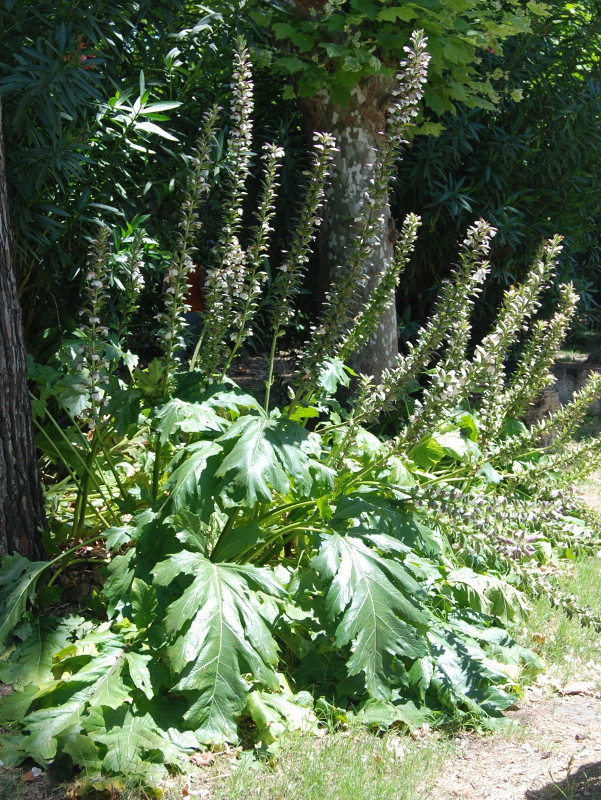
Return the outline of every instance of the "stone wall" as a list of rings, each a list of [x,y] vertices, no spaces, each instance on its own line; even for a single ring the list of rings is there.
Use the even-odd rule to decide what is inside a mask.
[[[554,365],[552,371],[556,378],[556,384],[551,388],[556,391],[559,403],[563,405],[570,401],[575,392],[581,389],[585,384],[590,371],[594,370],[601,372],[601,352],[595,352],[589,356],[586,361],[565,362]],[[597,399],[589,408],[588,415],[601,415],[601,399]]]
[[[591,370],[601,371],[601,351],[592,354],[584,361],[561,362],[554,365],[551,371],[555,377],[555,384],[546,388],[535,403],[527,410],[524,420],[526,424],[531,425],[549,414],[553,414],[562,406],[568,403],[576,392],[583,387]],[[591,404],[587,413],[596,416],[601,415],[601,398]]]

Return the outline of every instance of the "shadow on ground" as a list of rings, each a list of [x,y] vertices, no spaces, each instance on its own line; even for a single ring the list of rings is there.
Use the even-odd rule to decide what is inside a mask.
[[[554,780],[550,779],[549,783],[539,789],[526,791],[524,797],[531,800],[601,800],[601,762],[597,761],[580,766],[573,774],[569,770],[566,778],[562,780]]]

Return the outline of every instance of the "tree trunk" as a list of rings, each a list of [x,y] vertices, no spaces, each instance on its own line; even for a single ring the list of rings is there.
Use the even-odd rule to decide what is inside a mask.
[[[339,151],[335,156],[322,226],[319,233],[320,281],[323,291],[335,277],[337,268],[345,266],[355,238],[360,232],[360,225],[355,221],[372,178],[377,149],[381,146],[394,80],[375,76],[365,78],[352,90],[350,106],[344,107],[333,102],[325,89],[313,97],[303,99],[302,104],[308,129],[333,133]],[[351,366],[358,371],[379,379],[383,370],[393,365],[398,351],[398,339],[395,301],[391,294],[391,301],[372,340],[359,352]],[[393,226],[387,201],[378,219],[378,230],[371,256],[363,268],[364,283],[357,286],[357,308],[368,298],[393,256]]]
[[[32,426],[31,409],[27,386],[26,360],[22,330],[21,311],[18,301],[12,262],[12,236],[9,220],[0,106],[0,555],[19,553],[34,559],[41,559],[43,555],[40,532],[46,523],[43,499]]]

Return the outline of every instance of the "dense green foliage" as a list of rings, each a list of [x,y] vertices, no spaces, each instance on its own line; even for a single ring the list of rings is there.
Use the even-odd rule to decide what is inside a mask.
[[[220,15],[183,0],[152,2],[100,0],[92,3],[21,1],[1,5],[0,13],[3,47],[0,74],[7,159],[7,179],[16,244],[16,269],[31,347],[40,352],[40,339],[75,326],[64,308],[78,303],[89,229],[102,218],[123,229],[136,213],[151,218],[151,232],[169,243],[171,230],[162,231],[162,220],[168,216],[175,184],[186,170],[172,148],[178,141],[186,144],[198,129],[199,99],[205,106],[214,100],[208,87],[219,80],[220,60],[206,58],[206,37],[214,31],[218,38]],[[158,275],[153,284],[154,292],[161,286]]]
[[[147,336],[165,260],[174,246],[173,213],[177,187],[184,179],[185,163],[180,155],[194,140],[203,108],[228,94],[221,89],[235,29],[243,29],[252,37],[260,74],[255,147],[268,135],[289,147],[281,178],[287,204],[301,178],[304,141],[291,105],[274,96],[273,68],[291,75],[309,92],[325,81],[343,94],[368,72],[390,74],[412,27],[425,27],[432,55],[422,130],[442,132],[438,138],[417,137],[397,185],[396,211],[400,219],[411,210],[422,215],[426,232],[436,228],[437,237],[422,236],[402,287],[399,311],[404,320],[423,320],[454,255],[458,238],[475,217],[483,216],[499,229],[492,255],[495,285],[503,287],[522,277],[540,239],[560,230],[568,245],[560,261],[562,278],[574,281],[587,311],[592,307],[596,282],[597,208],[598,20],[594,4],[538,3],[516,3],[483,9],[474,3],[331,4],[310,20],[284,16],[269,2],[208,4],[212,11],[189,0],[166,0],[161,3],[104,1],[83,6],[23,0],[0,8],[4,50],[0,65],[11,212],[17,240],[17,268],[30,349],[42,360],[55,348],[60,335],[77,327],[67,308],[76,306],[82,283],[89,226],[102,217],[115,228],[115,244],[128,233],[128,220],[142,214],[147,235],[144,258],[156,264],[140,302],[143,312],[133,323],[137,332]],[[215,156],[217,184],[222,183],[229,169],[222,135]],[[282,243],[293,210],[285,204],[274,221]],[[204,213],[217,228],[220,196],[207,203]],[[270,25],[283,37],[266,42]],[[286,43],[291,32],[310,41]],[[248,188],[252,204],[260,189],[252,183]],[[491,313],[498,290],[484,307]],[[210,257],[210,247],[201,246],[201,258]],[[304,68],[297,74],[293,64],[300,59]]]
[[[92,772],[129,773],[152,782],[167,768],[185,769],[190,751],[239,740],[242,730],[272,750],[283,732],[316,732],[319,718],[334,722],[352,717],[369,725],[470,722],[492,727],[519,693],[522,681],[543,667],[536,656],[513,641],[505,626],[523,612],[530,565],[592,542],[591,533],[565,486],[601,458],[599,443],[565,446],[601,384],[595,375],[567,408],[529,430],[518,419],[550,379],[549,369],[575,310],[576,298],[570,285],[559,287],[559,305],[549,321],[537,314],[561,247],[558,236],[541,247],[525,281],[509,290],[487,336],[470,351],[471,312],[489,270],[487,258],[494,229],[481,220],[468,230],[452,281],[444,285],[432,317],[377,387],[368,376],[352,376],[342,360],[372,332],[390,292],[381,290],[359,314],[351,300],[405,126],[419,98],[425,56],[423,39],[417,34],[398,80],[404,89],[390,117],[390,134],[374,172],[373,191],[361,210],[362,233],[302,351],[287,401],[276,402],[271,393],[275,347],[291,323],[317,223],[333,144],[327,134],[316,136],[311,168],[294,232],[261,314],[281,151],[271,146],[264,152],[260,200],[253,215],[245,218],[243,202],[251,165],[252,86],[247,51],[238,49],[227,149],[230,165],[223,228],[213,245],[203,337],[188,365],[184,352],[186,280],[209,233],[201,225],[202,205],[208,195],[220,112],[209,110],[189,165],[157,328],[163,355],[145,366],[128,348],[127,331],[144,271],[144,234],[133,228],[110,256],[110,231],[101,227],[89,250],[80,327],[47,365],[31,364],[36,388],[35,414],[54,523],[48,542],[58,555],[48,564],[8,555],[0,568],[0,678],[17,690],[0,701],[4,764],[16,764],[29,757],[44,765],[62,760]],[[274,336],[265,398],[243,392],[227,375],[246,338],[268,319]],[[81,575],[92,544],[105,565],[105,578],[76,612],[61,616],[57,595],[64,576]],[[408,216],[382,284],[394,284],[411,254],[420,219]],[[505,365],[517,345],[522,353],[511,375]],[[555,435],[555,450],[541,446],[541,436]],[[346,386],[352,400],[342,405],[339,387]]]
[[[504,287],[523,277],[541,239],[560,231],[566,242],[559,267],[562,280],[573,280],[581,297],[581,311],[592,312],[599,278],[599,152],[601,24],[596,2],[567,3],[558,1],[548,4],[548,12],[529,32],[505,41],[502,52],[484,53],[479,70],[493,81],[496,97],[495,109],[472,109],[457,103],[454,115],[430,116],[430,121],[439,123],[443,128],[438,138],[415,137],[411,152],[400,168],[394,209],[401,217],[409,211],[420,213],[426,230],[436,230],[436,237],[423,237],[417,246],[411,269],[402,285],[398,308],[404,309],[411,303],[413,318],[420,319],[435,297],[440,280],[445,276],[459,236],[475,216],[484,216],[499,229],[491,254],[496,292],[489,292],[488,312]],[[416,285],[428,288],[417,294]]]
[[[387,0],[352,0],[348,3],[332,0],[326,3],[306,4],[299,2],[286,7],[287,15],[273,13],[270,26],[284,50],[275,57],[274,67],[281,73],[295,76],[296,91],[300,97],[310,97],[326,86],[335,103],[345,105],[354,86],[366,75],[392,74],[413,29],[419,26],[427,34],[432,58],[429,83],[425,93],[426,105],[439,113],[453,108],[456,102],[489,106],[494,90],[488,76],[478,75],[475,69],[479,51],[490,48],[499,50],[505,37],[529,30],[531,20],[545,11],[544,3],[513,1],[505,4],[484,4],[470,0],[421,0],[400,4]]]

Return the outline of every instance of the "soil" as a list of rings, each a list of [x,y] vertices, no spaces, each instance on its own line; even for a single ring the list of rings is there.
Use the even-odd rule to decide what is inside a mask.
[[[574,694],[549,694],[549,690],[539,686],[531,687],[515,710],[507,712],[507,716],[519,725],[513,733],[488,735],[464,734],[456,739],[456,753],[448,762],[436,785],[436,800],[594,800],[601,800],[601,695],[594,692],[594,684],[583,683],[565,687],[564,691],[574,691]]]

